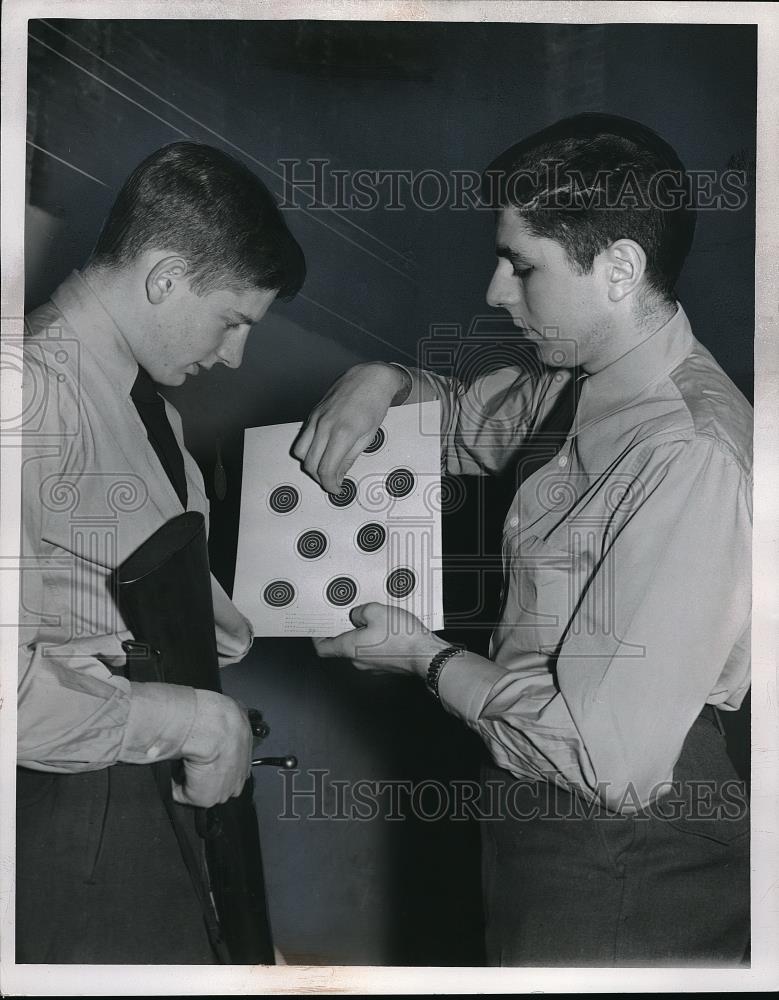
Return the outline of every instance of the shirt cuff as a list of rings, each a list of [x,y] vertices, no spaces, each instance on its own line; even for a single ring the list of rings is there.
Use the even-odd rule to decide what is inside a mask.
[[[407,367],[395,362],[388,362],[389,366],[394,367],[403,373],[404,377],[404,384],[398,391],[393,398],[390,405],[392,406],[403,405],[408,402],[414,386],[412,373]]]
[[[446,710],[469,724],[473,724],[479,719],[485,703],[495,683],[505,675],[506,671],[491,661],[475,654],[466,653],[465,656],[457,656],[450,658],[441,670],[438,689],[439,699]]]
[[[181,749],[192,727],[196,712],[196,694],[194,688],[184,686],[150,682],[146,683],[131,683],[130,709],[125,728],[124,738],[118,760],[126,763],[147,764],[180,756]]]
[[[410,390],[402,401],[402,405],[432,401],[440,399],[442,394],[441,387],[436,381],[437,377],[423,370],[407,367],[397,362],[389,362],[390,365],[399,369],[410,379]],[[393,400],[393,405],[401,405],[396,403]]]
[[[249,637],[247,642],[240,648],[236,648],[236,633],[228,630],[217,622],[216,627],[218,662],[220,668],[239,662],[249,653],[255,638],[255,633],[252,623],[243,615],[239,613],[242,621],[245,625]]]

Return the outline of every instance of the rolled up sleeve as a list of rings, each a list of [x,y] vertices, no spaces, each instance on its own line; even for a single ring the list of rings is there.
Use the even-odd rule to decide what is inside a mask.
[[[535,373],[515,367],[501,368],[477,378],[467,387],[455,378],[445,377],[428,371],[403,367],[411,380],[411,390],[404,404],[439,400],[441,404],[441,430],[442,468],[449,474],[481,475],[498,473],[514,460],[525,439],[551,406],[570,378],[570,373],[559,373],[559,378],[550,370]]]

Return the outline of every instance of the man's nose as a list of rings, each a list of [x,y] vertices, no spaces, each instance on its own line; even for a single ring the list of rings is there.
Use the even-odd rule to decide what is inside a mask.
[[[507,261],[500,260],[496,268],[486,293],[486,302],[492,307],[505,307],[518,304],[521,299],[521,293],[518,279],[514,274],[512,265]]]
[[[231,331],[224,340],[218,352],[218,359],[229,368],[237,368],[241,365],[247,340],[251,327],[246,325]]]

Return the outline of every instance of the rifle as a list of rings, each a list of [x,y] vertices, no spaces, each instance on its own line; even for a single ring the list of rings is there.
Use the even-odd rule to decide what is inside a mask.
[[[195,511],[181,514],[165,523],[118,567],[114,577],[120,613],[135,638],[125,644],[130,680],[165,682],[221,692],[204,516]],[[202,885],[196,885],[215,952],[224,960],[237,964],[274,964],[274,954],[267,912],[258,825],[253,800],[253,778],[249,776],[240,795],[208,809],[195,809],[196,829],[204,841],[211,898],[204,896]],[[181,827],[182,819],[193,807],[173,803],[169,781],[180,762],[155,763],[156,778],[194,883],[197,864]],[[270,731],[257,710],[249,711],[255,738],[262,739]]]

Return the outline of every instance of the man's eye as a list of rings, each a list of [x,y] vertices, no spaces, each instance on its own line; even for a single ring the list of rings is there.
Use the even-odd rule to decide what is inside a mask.
[[[520,267],[514,264],[513,271],[514,276],[521,278],[524,278],[528,276],[533,269],[531,266]]]

